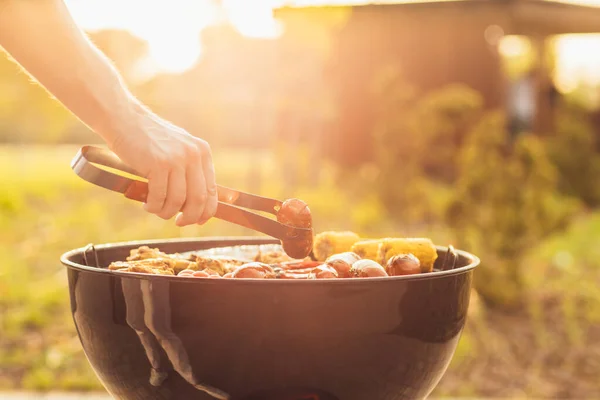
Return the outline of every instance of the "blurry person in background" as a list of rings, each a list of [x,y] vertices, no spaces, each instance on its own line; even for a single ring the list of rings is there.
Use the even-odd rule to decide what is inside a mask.
[[[204,223],[215,215],[217,204],[217,189],[210,147],[206,141],[196,137],[156,115],[133,96],[125,85],[119,73],[105,55],[91,43],[85,34],[76,24],[62,0],[0,0],[0,46],[36,81],[106,142],[107,146],[126,163],[148,179],[149,195],[143,209],[164,219],[170,219],[177,215],[176,222],[178,226]]]
[[[536,71],[534,70],[527,73],[509,86],[509,102],[508,106],[509,118],[509,126],[511,134],[514,137],[523,132],[529,132],[533,129],[536,109]]]

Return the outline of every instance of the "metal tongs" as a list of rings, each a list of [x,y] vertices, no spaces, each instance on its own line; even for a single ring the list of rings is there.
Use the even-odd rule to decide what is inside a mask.
[[[138,201],[145,202],[148,194],[148,187],[147,180],[136,171],[125,164],[110,150],[92,146],[83,146],[72,161],[71,166],[75,173],[84,180],[101,187],[124,194],[126,198]],[[312,233],[311,228],[301,228],[283,224],[277,221],[242,208],[246,208],[265,212],[276,215],[283,203],[281,201],[245,193],[222,186],[217,186],[218,196],[218,205],[215,217],[268,235],[281,240],[288,240]],[[101,167],[108,167],[111,171]]]

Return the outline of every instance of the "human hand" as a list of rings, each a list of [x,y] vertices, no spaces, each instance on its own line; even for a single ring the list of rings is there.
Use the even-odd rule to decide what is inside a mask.
[[[126,129],[116,129],[118,133],[112,136],[108,144],[111,150],[124,162],[148,179],[149,194],[143,209],[168,221],[177,214],[176,223],[180,227],[193,224],[203,224],[215,214],[217,207],[217,188],[211,150],[207,142],[191,135],[184,130],[162,119],[148,111],[144,111],[127,123]]]
[[[182,129],[156,116],[134,97],[112,63],[89,39],[83,30],[78,27],[63,0],[34,1],[0,1],[0,48],[7,52],[38,82],[86,125],[103,138],[110,148],[126,163],[149,179],[149,192],[145,210],[168,220],[182,210],[176,221],[179,226],[203,223],[215,214],[217,205],[216,183],[210,148],[206,142],[192,136]]]

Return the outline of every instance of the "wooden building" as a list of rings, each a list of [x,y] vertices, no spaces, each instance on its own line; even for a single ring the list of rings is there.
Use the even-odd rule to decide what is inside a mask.
[[[411,2],[392,4],[379,4],[344,7],[348,12],[344,23],[332,31],[333,39],[330,46],[328,59],[323,63],[324,81],[333,88],[338,115],[327,134],[330,141],[337,144],[328,150],[340,162],[363,161],[371,157],[371,139],[374,117],[370,87],[374,75],[383,65],[394,64],[399,66],[405,78],[423,90],[433,89],[449,83],[463,83],[480,92],[484,96],[486,108],[507,107],[507,86],[494,36],[499,35],[523,35],[531,38],[538,53],[543,56],[545,39],[551,36],[564,34],[600,32],[600,8],[543,0],[457,0],[437,2]],[[550,95],[551,81],[546,67],[543,63],[536,69],[535,84],[535,106],[534,131],[545,132],[552,128]],[[292,28],[302,22],[306,31],[313,24],[316,30],[319,20],[315,16],[339,11],[340,7],[283,8],[276,10],[276,17]]]

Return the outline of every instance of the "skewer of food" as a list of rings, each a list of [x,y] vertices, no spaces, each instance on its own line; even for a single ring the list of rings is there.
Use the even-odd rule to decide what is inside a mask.
[[[314,258],[295,259],[286,254],[284,247],[267,249],[258,246],[250,252],[250,256],[240,257],[212,254],[202,251],[183,254],[166,254],[159,249],[144,246],[131,250],[126,260],[112,262],[107,269],[122,272],[133,272],[177,276],[184,278],[230,279],[351,279],[421,274],[431,272],[437,257],[437,251],[432,241],[426,238],[398,238],[364,239],[352,232],[330,232],[321,233],[315,236],[312,247]]]

